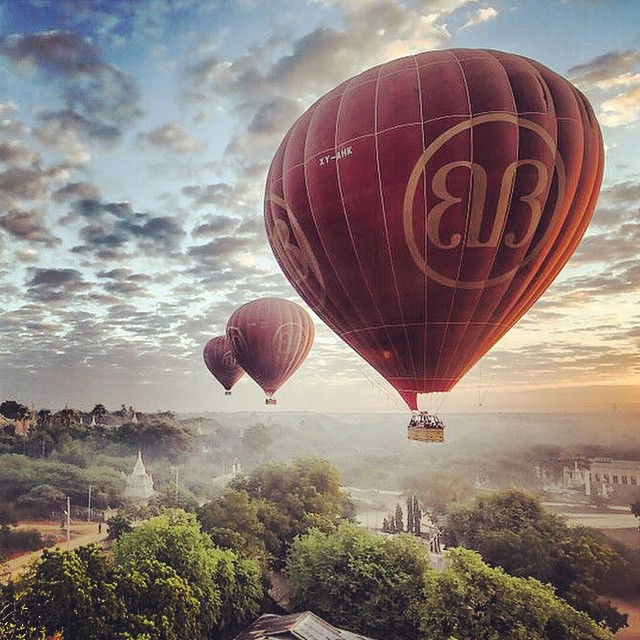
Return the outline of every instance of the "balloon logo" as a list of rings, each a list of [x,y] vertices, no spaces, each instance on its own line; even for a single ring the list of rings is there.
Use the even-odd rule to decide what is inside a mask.
[[[287,300],[276,298],[262,298],[245,304],[236,310],[229,319],[227,325],[227,336],[232,346],[234,357],[251,378],[255,380],[266,394],[266,404],[277,404],[273,394],[289,379],[302,363],[311,349],[315,333],[313,323],[308,313],[300,306]]]
[[[318,100],[293,124],[274,156],[267,179],[264,210],[267,235],[277,261],[295,289],[324,322],[392,384],[411,409],[417,409],[417,394],[448,390],[522,317],[554,280],[581,240],[595,207],[602,178],[604,153],[599,127],[589,102],[572,84],[539,63],[517,55],[495,51],[458,49],[426,52],[382,64],[349,79]]]
[[[203,356],[205,364],[211,373],[222,385],[225,390],[225,395],[231,395],[231,389],[242,376],[244,372],[242,368],[236,361],[233,355],[230,341],[224,336],[217,336],[208,341],[203,350]]]

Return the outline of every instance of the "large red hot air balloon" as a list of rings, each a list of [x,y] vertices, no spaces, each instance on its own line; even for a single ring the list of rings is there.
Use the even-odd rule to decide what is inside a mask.
[[[231,343],[235,357],[248,375],[254,379],[266,394],[266,404],[277,404],[272,396],[300,366],[306,357],[312,345],[315,333],[313,323],[308,313],[297,304],[284,299],[274,298],[261,298],[245,304],[236,310],[229,319],[227,325],[227,336]]]
[[[226,335],[215,337],[209,340],[205,346],[203,352],[204,361],[207,367],[214,377],[221,383],[225,390],[225,395],[231,395],[231,389],[242,376],[244,372],[242,368],[237,362],[233,354],[231,344]]]
[[[498,51],[457,49],[420,53],[377,66],[342,83],[311,106],[289,130],[276,153],[268,175],[265,198],[265,220],[269,241],[282,269],[299,294],[323,320],[396,388],[411,409],[417,410],[417,394],[448,391],[535,302],[555,278],[583,236],[597,201],[603,168],[603,146],[598,123],[585,97],[572,84],[534,60]]]

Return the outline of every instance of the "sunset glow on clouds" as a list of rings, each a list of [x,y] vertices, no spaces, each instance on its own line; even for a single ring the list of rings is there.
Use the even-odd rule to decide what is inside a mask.
[[[588,234],[557,281],[522,320],[449,395],[445,410],[551,410],[640,411],[640,250],[640,6],[635,3],[583,3],[558,0],[489,3],[464,0],[309,0],[85,2],[8,0],[0,5],[0,352],[2,397],[40,406],[90,408],[100,401],[109,408],[127,404],[143,410],[252,410],[262,408],[262,393],[251,380],[243,379],[227,399],[202,363],[202,348],[209,338],[224,332],[227,318],[238,305],[261,296],[280,296],[301,302],[273,260],[261,220],[264,183],[270,159],[286,130],[311,103],[342,80],[391,58],[433,48],[478,47],[506,50],[537,59],[574,82],[589,97],[602,125],[607,157],[602,194]],[[282,410],[405,410],[385,382],[316,319],[317,341],[305,364],[277,395]]]

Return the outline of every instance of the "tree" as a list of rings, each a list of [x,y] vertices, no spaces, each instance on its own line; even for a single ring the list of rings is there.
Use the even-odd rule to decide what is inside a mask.
[[[473,505],[458,508],[448,513],[447,538],[449,545],[461,544],[478,552],[492,566],[501,567],[513,576],[532,577],[555,586],[559,595],[570,603],[614,631],[626,625],[626,616],[597,596],[608,587],[602,577],[622,574],[627,576],[631,593],[639,581],[640,571],[611,547],[599,536],[595,536],[584,528],[570,528],[558,517],[545,512],[538,499],[522,491],[510,490],[477,500]],[[616,577],[617,583],[622,585],[623,579]],[[615,572],[609,570],[614,566]]]
[[[199,616],[202,607],[191,585],[171,567],[155,559],[144,559],[129,567],[117,566],[95,544],[72,551],[45,551],[41,560],[35,563],[27,576],[18,582],[15,593],[11,594],[8,589],[3,600],[12,615],[11,625],[19,628],[42,629],[50,639],[54,633],[61,632],[60,638],[71,640],[191,640],[200,636]],[[34,635],[23,635],[24,640],[44,639],[44,635]]]
[[[103,404],[96,404],[90,413],[95,417],[96,423],[100,424],[105,415],[107,415],[108,412],[106,408]]]
[[[407,532],[419,535],[421,531],[421,523],[422,513],[418,499],[415,495],[410,495],[407,499],[407,523],[406,528]]]
[[[202,532],[194,514],[177,509],[168,509],[163,513],[145,522],[116,541],[113,547],[113,553],[117,563],[129,571],[138,569],[140,563],[154,560],[170,567],[184,580],[188,583],[195,597],[200,603],[198,622],[199,633],[204,635],[236,628],[256,616],[264,596],[259,568],[253,560],[239,558],[233,551],[216,548],[207,534]]]
[[[45,430],[49,427],[51,420],[51,414],[50,410],[46,409],[41,409],[37,412],[36,421],[36,425],[39,430]]]
[[[444,468],[424,472],[418,477],[406,482],[405,491],[409,495],[414,494],[419,498],[421,503],[433,513],[443,515],[454,505],[463,504],[474,495],[473,486],[463,477]]]
[[[58,419],[63,427],[67,428],[71,427],[72,422],[75,420],[75,410],[66,407],[60,411],[53,416]]]
[[[107,536],[109,540],[116,540],[126,533],[130,533],[133,529],[132,525],[129,519],[119,513],[118,515],[113,516],[106,521],[107,529]]]
[[[162,487],[150,500],[148,505],[150,514],[157,515],[167,508],[177,508],[191,512],[196,512],[198,505],[197,500],[193,494],[185,489],[177,488],[173,482]]]
[[[413,496],[409,496],[406,501],[407,511],[407,522],[406,529],[409,533],[413,532],[414,526],[413,502]]]
[[[412,536],[381,537],[370,534],[355,524],[343,523],[334,532],[324,533],[315,529],[293,541],[287,560],[287,570],[293,592],[293,602],[299,609],[310,608],[333,624],[356,632],[381,638],[390,637],[411,640],[419,638],[419,621],[414,614],[421,598],[425,573],[428,569],[428,561],[424,551]]]
[[[259,501],[254,500],[244,491],[227,490],[223,495],[216,498],[198,509],[197,515],[203,529],[210,534],[214,542],[219,546],[233,549],[240,554],[244,554],[257,560],[266,569],[268,554],[264,541],[265,525],[260,519]]]
[[[259,452],[263,452],[272,442],[272,438],[264,424],[258,423],[246,429],[243,434],[241,440],[242,445],[245,450],[250,453]]]
[[[230,488],[244,492],[252,499],[258,501],[258,517],[265,527],[265,546],[277,564],[283,562],[289,545],[293,539],[313,526],[329,531],[335,528],[339,522],[353,514],[353,506],[348,496],[341,488],[339,472],[325,460],[317,458],[303,457],[295,459],[290,466],[280,463],[268,463],[258,468],[248,477],[239,477],[230,482]]]
[[[421,636],[433,640],[448,640],[452,638],[472,638],[476,640],[500,640],[504,638],[519,640],[613,640],[613,635],[583,613],[576,610],[555,595],[552,588],[531,578],[519,578],[507,575],[502,569],[488,567],[477,553],[460,548],[449,551],[447,567],[441,572],[432,571],[428,573],[424,589],[424,599],[418,604]]]
[[[637,501],[630,505],[631,514],[632,513],[636,518],[640,518],[640,501]]]
[[[19,616],[18,622],[36,628],[43,627],[50,636],[59,631],[68,639],[107,640],[114,638],[122,638],[130,621],[126,610],[115,594],[114,573],[107,556],[101,552],[97,546],[93,545],[72,551],[63,551],[57,548],[44,550],[41,558],[34,563],[25,578],[19,583],[15,609]]]
[[[400,532],[404,531],[403,518],[402,508],[398,502],[395,511],[395,531]]]
[[[5,400],[0,405],[0,414],[10,420],[22,420],[29,414],[29,410],[27,406],[21,404],[14,400]]]
[[[141,561],[128,571],[123,572],[115,591],[123,601],[128,611],[136,613],[135,621],[138,633],[143,632],[149,633],[149,637],[165,640],[192,640],[198,637],[199,629],[198,617],[201,609],[201,605],[189,583],[171,567],[154,559],[146,559]]]

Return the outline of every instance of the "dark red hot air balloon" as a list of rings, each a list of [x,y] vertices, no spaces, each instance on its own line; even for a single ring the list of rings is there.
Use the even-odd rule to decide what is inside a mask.
[[[214,377],[221,383],[225,390],[225,395],[231,395],[231,389],[238,381],[244,373],[243,369],[237,362],[233,354],[231,344],[226,335],[215,337],[208,341],[203,350],[203,356],[205,364]]]
[[[300,366],[306,357],[312,345],[315,333],[313,323],[308,313],[297,304],[284,299],[274,298],[262,298],[247,303],[236,310],[229,319],[227,325],[227,336],[231,343],[236,360],[264,391],[267,397],[266,404],[277,404],[272,396]]]
[[[592,109],[583,94],[563,78],[532,59],[497,51],[457,49],[425,52],[379,65],[342,83],[311,106],[289,130],[276,153],[268,175],[265,198],[265,224],[270,244],[282,269],[299,294],[324,321],[396,388],[411,409],[417,410],[417,394],[448,391],[499,340],[537,300],[558,274],[583,236],[595,206],[602,177],[604,153],[600,130]]]

